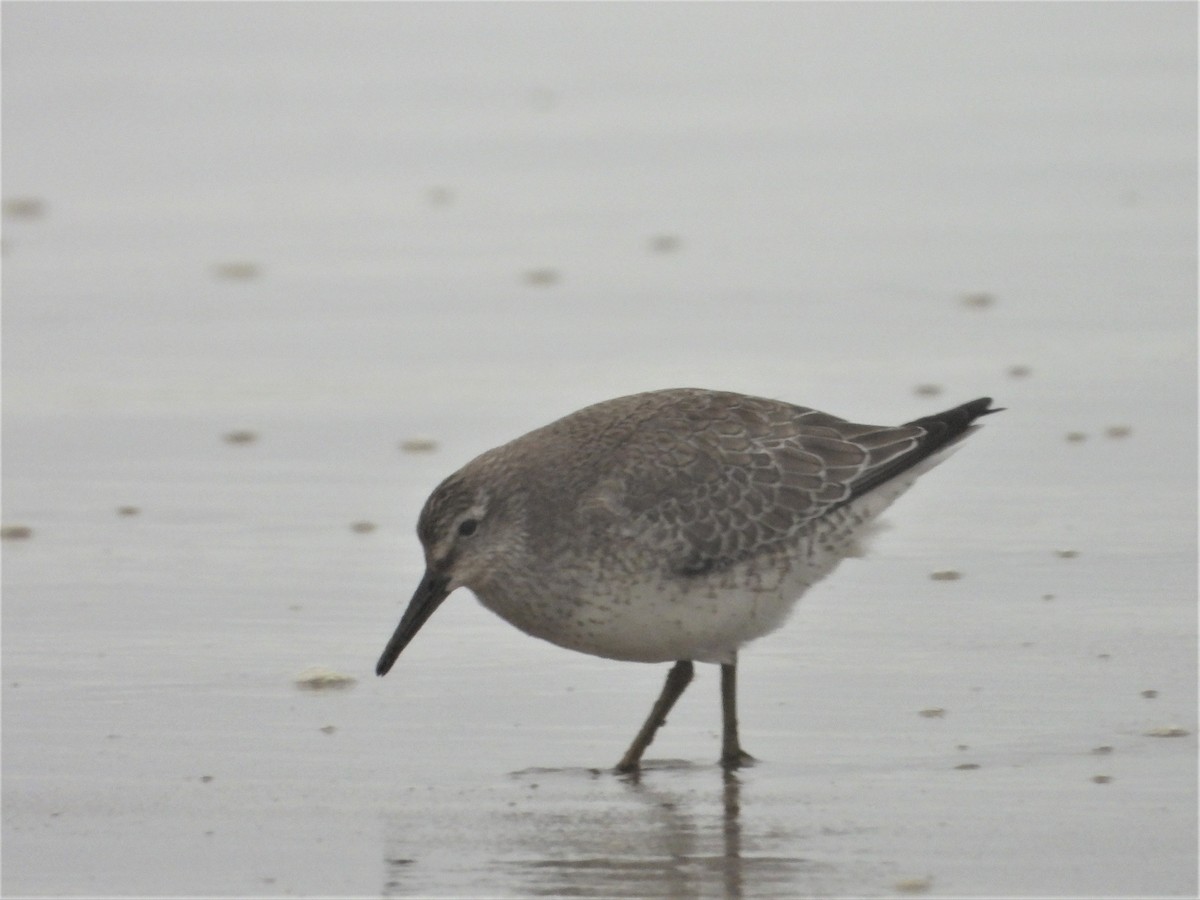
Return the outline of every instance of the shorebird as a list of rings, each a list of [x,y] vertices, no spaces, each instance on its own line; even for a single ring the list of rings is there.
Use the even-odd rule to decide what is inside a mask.
[[[459,587],[469,588],[484,606],[524,632],[566,648],[616,660],[674,663],[648,718],[615,768],[632,772],[693,676],[694,661],[720,665],[723,720],[721,764],[730,769],[753,761],[739,743],[736,709],[737,652],[743,645],[778,628],[803,593],[855,551],[869,524],[922,474],[941,462],[992,408],[987,397],[897,426],[859,425],[809,408],[752,396],[700,389],[673,389],[630,395],[589,406],[478,456],[442,482],[426,501],[417,525],[427,568],[375,670],[382,677],[440,604]]]

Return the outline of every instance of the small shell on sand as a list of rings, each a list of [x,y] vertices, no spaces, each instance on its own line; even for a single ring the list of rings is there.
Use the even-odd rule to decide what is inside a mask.
[[[364,521],[358,521],[351,524],[351,529],[353,532],[363,534],[373,532],[377,527],[374,522]]]
[[[222,436],[224,441],[231,444],[246,444],[254,442],[258,439],[258,435],[254,431],[243,429],[229,432]]]
[[[946,714],[946,709],[938,707],[934,707],[932,708],[926,708],[918,711],[919,716],[927,718],[944,718]]]
[[[294,683],[299,688],[303,690],[333,690],[350,688],[357,683],[357,679],[322,666],[316,666],[306,669],[297,676]]]
[[[34,531],[29,526],[19,525],[5,525],[0,528],[0,539],[7,540],[21,540],[31,538]]]
[[[1188,736],[1190,732],[1179,726],[1172,725],[1153,729],[1145,732],[1145,736],[1154,737],[1179,737]]]

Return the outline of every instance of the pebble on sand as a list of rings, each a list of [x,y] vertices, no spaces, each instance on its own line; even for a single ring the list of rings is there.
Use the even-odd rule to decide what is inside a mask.
[[[254,442],[258,439],[258,434],[254,431],[242,429],[229,432],[223,435],[223,440],[228,443],[233,444],[246,444]]]
[[[5,525],[0,527],[0,539],[7,540],[22,540],[32,537],[33,531],[31,527],[22,525]]]
[[[353,532],[363,534],[373,532],[377,527],[375,523],[367,521],[358,521],[351,524],[351,529]]]

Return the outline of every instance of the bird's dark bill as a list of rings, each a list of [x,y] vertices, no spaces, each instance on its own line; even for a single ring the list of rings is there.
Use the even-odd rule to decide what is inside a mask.
[[[448,595],[448,578],[426,571],[397,628],[382,654],[376,666],[376,673],[380,676],[385,675],[391,668],[400,654],[428,619]]]

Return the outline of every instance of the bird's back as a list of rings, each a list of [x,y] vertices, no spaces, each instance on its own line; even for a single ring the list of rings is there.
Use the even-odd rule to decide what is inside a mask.
[[[519,453],[528,447],[543,466],[537,481],[549,528],[561,535],[565,519],[574,517],[602,532],[607,525],[615,535],[649,544],[670,570],[680,574],[702,574],[723,569],[782,543],[791,543],[815,522],[917,465],[962,436],[990,402],[982,399],[933,417],[898,426],[860,425],[801,406],[739,394],[691,389],[672,389],[629,396],[590,406],[513,442]]]

